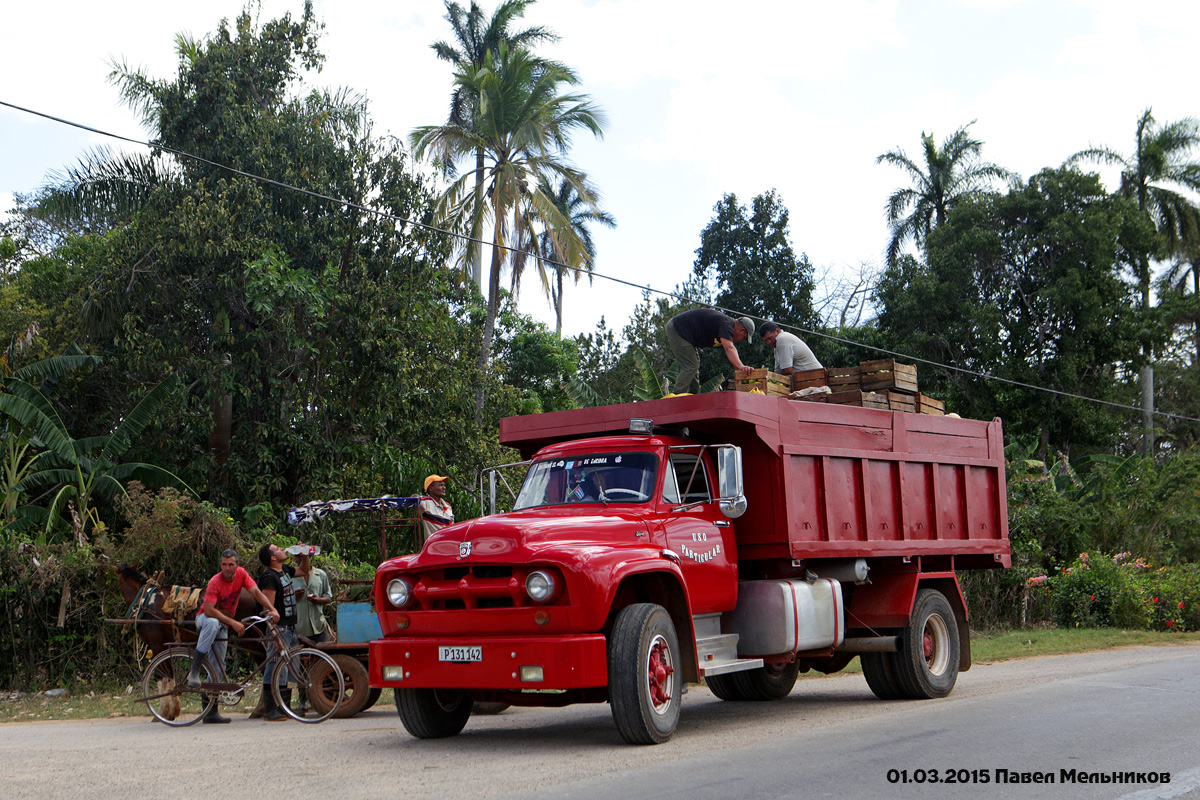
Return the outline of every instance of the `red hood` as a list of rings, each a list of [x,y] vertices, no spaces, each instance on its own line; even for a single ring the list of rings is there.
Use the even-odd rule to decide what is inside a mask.
[[[602,514],[580,515],[580,506],[537,509],[495,515],[467,521],[446,527],[431,536],[419,554],[395,560],[407,562],[406,568],[430,567],[460,561],[460,545],[465,542],[471,543],[470,559],[472,563],[526,563],[536,560],[558,561],[563,557],[573,562],[585,555],[591,545],[609,550],[615,545],[643,546],[649,541],[650,528],[642,515],[625,510],[612,509]]]

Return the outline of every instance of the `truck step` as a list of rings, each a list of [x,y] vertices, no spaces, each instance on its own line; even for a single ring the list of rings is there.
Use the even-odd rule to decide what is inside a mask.
[[[763,665],[762,659],[743,659],[738,657],[737,651],[739,638],[738,634],[721,634],[721,618],[719,614],[695,615],[693,622],[697,638],[698,667],[701,675],[716,675],[757,668]]]
[[[753,658],[751,659],[737,659],[725,662],[702,664],[700,668],[701,677],[709,675],[718,675],[742,671],[759,668],[763,666],[763,660],[759,658]]]

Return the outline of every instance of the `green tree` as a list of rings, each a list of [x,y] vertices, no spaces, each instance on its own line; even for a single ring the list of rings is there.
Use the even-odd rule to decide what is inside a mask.
[[[900,147],[877,156],[876,162],[900,167],[908,173],[914,185],[898,189],[890,196],[886,205],[886,216],[893,232],[887,250],[888,264],[895,264],[905,242],[911,239],[918,247],[923,248],[932,230],[944,223],[951,208],[962,199],[986,190],[995,180],[1012,180],[1010,172],[992,163],[981,160],[982,141],[972,138],[967,131],[974,121],[960,128],[938,146],[932,134],[922,133],[921,162],[911,159]]]
[[[440,60],[449,62],[457,70],[476,70],[482,67],[489,52],[496,52],[501,42],[530,50],[536,43],[557,41],[557,36],[547,29],[539,26],[512,33],[509,28],[534,0],[505,0],[498,5],[489,19],[474,1],[467,10],[452,0],[446,0],[446,18],[454,32],[454,43],[441,41],[431,45]],[[470,128],[478,109],[477,98],[466,86],[457,85],[451,96],[451,103],[447,124]],[[483,190],[485,157],[483,148],[476,148],[475,153],[475,192],[480,195]],[[482,251],[477,250],[469,265],[474,279],[481,293],[486,291],[481,259]],[[441,163],[442,168],[453,174],[454,161]]]
[[[413,490],[388,485],[388,452],[458,467],[466,475],[494,456],[494,419],[473,420],[475,363],[485,312],[442,265],[451,252],[444,237],[394,219],[432,221],[433,197],[397,142],[374,136],[365,101],[349,93],[311,89],[302,84],[303,71],[322,62],[314,40],[318,28],[307,6],[304,18],[253,23],[245,13],[201,41],[179,40],[179,72],[167,80],[119,69],[115,79],[165,147],[201,155],[211,164],[177,157],[178,181],[156,186],[134,213],[106,230],[69,237],[51,252],[20,264],[20,278],[31,299],[55,310],[63,292],[78,312],[54,319],[105,360],[84,383],[64,422],[70,430],[92,430],[132,406],[131,392],[175,372],[184,390],[154,418],[132,454],[174,470],[220,505],[280,520],[284,508],[316,498]],[[500,371],[478,377],[495,397],[494,414],[514,411],[521,398],[499,385]],[[225,171],[221,164],[350,202],[343,205]]]
[[[464,173],[446,189],[437,206],[438,216],[453,229],[470,237],[460,245],[460,264],[465,265],[472,259],[487,226],[492,251],[487,294],[487,310],[477,364],[481,376],[490,362],[496,319],[500,307],[501,273],[505,261],[511,260],[516,271],[526,256],[540,252],[540,236],[554,236],[559,251],[570,261],[585,249],[578,234],[539,187],[541,176],[569,182],[587,204],[596,204],[582,172],[567,162],[566,154],[572,134],[581,129],[602,136],[604,116],[586,95],[562,91],[579,83],[576,74],[563,65],[545,62],[526,50],[501,42],[496,51],[489,51],[483,65],[461,67],[456,74],[455,85],[476,98],[477,110],[470,125],[450,124],[417,128],[410,136],[417,157],[433,154],[440,163],[451,163],[484,151],[484,166]],[[482,418],[485,396],[482,384],[476,391],[476,420]],[[474,191],[473,180],[482,172],[486,177],[483,195]]]
[[[894,343],[895,349],[962,369],[1103,400],[1118,400],[1123,376],[1136,359],[1144,323],[1129,285],[1121,275],[1153,245],[1153,232],[1131,203],[1105,193],[1097,178],[1066,169],[1041,171],[1024,186],[1001,196],[980,196],[959,204],[929,239],[927,266],[905,257],[886,270],[879,287],[880,328]],[[1122,426],[1119,415],[1094,403],[952,371],[939,374],[926,370],[921,383],[936,396],[943,390],[949,405],[964,416],[986,418],[1002,414],[1009,434],[1039,437],[1043,456],[1051,444],[1065,451],[1112,447]]]
[[[1191,160],[1192,151],[1200,144],[1200,124],[1194,119],[1188,118],[1157,127],[1151,109],[1146,109],[1138,120],[1134,152],[1128,157],[1106,147],[1089,148],[1074,154],[1066,163],[1073,164],[1086,160],[1121,167],[1120,195],[1135,201],[1139,210],[1151,219],[1170,253],[1194,255],[1200,247],[1200,211],[1192,200],[1178,190],[1200,191],[1200,162]],[[1147,345],[1143,351],[1146,362],[1142,370],[1143,409],[1145,434],[1144,449],[1147,454],[1154,452],[1154,375],[1151,349]],[[1143,307],[1148,312],[1151,307],[1152,257],[1156,253],[1148,253],[1135,266]]]
[[[748,210],[733,193],[727,194],[714,207],[715,216],[701,233],[693,269],[695,278],[715,286],[715,305],[738,313],[746,314],[808,329],[814,328],[818,320],[811,304],[814,288],[812,266],[806,255],[796,256],[790,241],[789,212],[776,192],[772,190],[754,197]]]

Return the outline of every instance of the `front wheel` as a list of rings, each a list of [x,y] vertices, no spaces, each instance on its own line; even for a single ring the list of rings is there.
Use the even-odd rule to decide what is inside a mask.
[[[901,647],[894,660],[895,675],[906,696],[911,699],[930,699],[948,696],[955,685],[959,669],[960,647],[957,624],[952,609],[942,592],[931,589],[922,589],[917,595],[912,614],[901,638]]]
[[[641,603],[626,607],[618,613],[613,628],[608,652],[609,696],[613,718],[622,737],[631,744],[657,744],[669,740],[674,733],[680,714],[683,683],[678,671],[679,645],[674,625],[665,609],[655,604]]]
[[[461,690],[433,689],[394,689],[395,701],[398,713],[405,728],[413,737],[425,739],[444,738],[456,735],[462,731],[472,712],[473,700]]]
[[[187,686],[187,679],[194,658],[205,658],[183,648],[172,648],[161,653],[150,662],[143,675],[141,685],[142,695],[150,712],[156,720],[170,726],[182,727],[198,723],[217,702],[215,695],[206,695],[198,688]],[[212,683],[213,677],[206,658],[200,671],[202,683]]]
[[[320,723],[335,714],[344,697],[345,681],[341,670],[331,656],[314,648],[294,648],[286,653],[275,666],[271,680],[272,693],[280,709],[291,718],[305,723]],[[295,689],[304,689],[310,701],[321,696],[329,701],[320,707],[313,702],[313,713],[307,716],[292,708],[289,701]]]

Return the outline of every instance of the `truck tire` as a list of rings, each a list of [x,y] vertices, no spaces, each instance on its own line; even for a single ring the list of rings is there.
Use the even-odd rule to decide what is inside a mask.
[[[871,691],[881,700],[893,700],[906,698],[905,689],[900,685],[896,676],[894,662],[896,653],[864,653],[860,654],[862,670]]]
[[[679,718],[683,688],[682,676],[678,671],[680,653],[676,631],[669,615],[663,607],[654,604],[642,603],[625,607],[617,615],[610,638],[608,655],[609,695],[613,718],[622,737],[630,744],[657,744],[669,740],[674,732]]]
[[[705,676],[704,682],[715,696],[724,701],[741,701],[747,699],[741,693],[740,688],[735,681],[733,674]]]
[[[768,664],[759,668],[735,673],[731,676],[736,684],[743,699],[754,701],[764,701],[780,699],[790,694],[797,680],[799,664],[794,661],[787,664]]]
[[[456,735],[463,729],[471,714],[473,702],[467,694],[460,690],[438,689],[394,689],[395,701],[398,713],[405,728],[412,736],[423,739],[444,738]]]
[[[959,666],[960,649],[957,623],[950,605],[942,593],[932,589],[923,589],[918,592],[911,617],[901,637],[900,651],[893,655],[896,675],[905,696],[911,699],[932,699],[948,696],[956,682]]]

